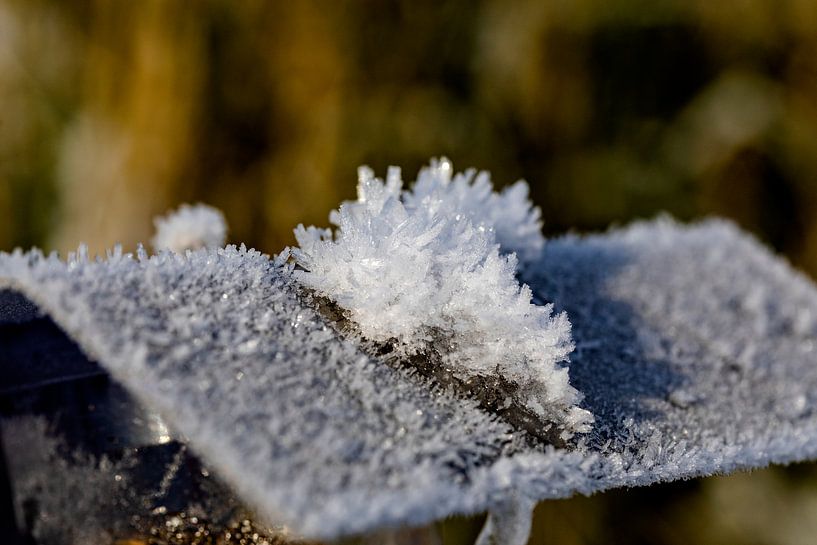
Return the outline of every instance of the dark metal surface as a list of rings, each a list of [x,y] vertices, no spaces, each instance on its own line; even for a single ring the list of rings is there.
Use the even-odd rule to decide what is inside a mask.
[[[76,344],[68,338],[50,318],[40,315],[34,311],[32,306],[20,300],[20,296],[10,296],[10,292],[0,290],[0,397],[29,389],[36,389],[47,385],[62,383],[79,378],[105,375],[104,371],[95,363],[89,360]]]

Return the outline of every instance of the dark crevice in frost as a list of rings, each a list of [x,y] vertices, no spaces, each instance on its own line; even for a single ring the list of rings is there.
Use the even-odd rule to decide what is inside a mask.
[[[442,357],[437,351],[427,350],[421,353],[406,353],[397,340],[378,342],[362,338],[354,322],[348,319],[341,308],[336,303],[305,288],[300,288],[299,293],[301,300],[312,307],[341,335],[355,342],[364,352],[394,368],[411,370],[434,387],[452,391],[458,396],[476,400],[481,409],[501,419],[523,435],[528,446],[535,448],[550,445],[565,449],[571,444],[560,436],[561,431],[554,423],[544,420],[514,398],[519,386],[499,375],[462,377],[445,364]]]

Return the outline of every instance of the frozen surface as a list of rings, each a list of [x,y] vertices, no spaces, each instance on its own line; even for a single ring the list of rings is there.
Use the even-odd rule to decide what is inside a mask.
[[[564,313],[552,314],[552,305],[533,305],[529,287],[520,285],[516,277],[516,256],[500,254],[500,242],[508,241],[507,253],[520,246],[530,257],[542,248],[537,212],[527,200],[525,186],[518,186],[500,195],[494,192],[485,172],[474,179],[474,171],[452,177],[452,164],[444,159],[421,171],[413,188],[403,192],[399,168],[391,167],[385,181],[377,178],[366,166],[359,169],[358,201],[345,203],[330,216],[337,230],[297,227],[296,236],[300,247],[292,251],[301,269],[293,273],[302,284],[337,303],[366,339],[390,344],[410,356],[417,354],[440,356],[436,365],[449,369],[463,381],[498,376],[512,384],[513,391],[502,395],[505,404],[518,403],[547,425],[554,424],[563,440],[590,429],[592,415],[577,406],[582,396],[569,384],[568,369],[562,364],[573,349],[568,318]]]
[[[191,205],[183,204],[176,210],[154,219],[156,233],[152,241],[152,245],[156,251],[167,250],[178,252],[203,248],[218,248],[225,245],[227,234],[227,228],[226,221],[223,215],[218,209],[202,204]]]
[[[577,348],[571,357],[571,376],[597,420],[591,432],[565,450],[532,446],[516,431],[462,399],[360,353],[356,347],[343,341],[295,297],[285,268],[254,252],[231,248],[137,259],[114,255],[103,263],[75,261],[68,265],[29,254],[0,256],[0,278],[36,303],[138,397],[165,416],[214,469],[263,514],[309,535],[330,537],[396,524],[425,522],[450,514],[494,509],[495,514],[531,499],[551,498],[817,457],[817,292],[814,285],[727,222],[711,221],[686,228],[663,219],[594,237],[550,240],[541,258],[525,272],[536,296],[569,313]]]

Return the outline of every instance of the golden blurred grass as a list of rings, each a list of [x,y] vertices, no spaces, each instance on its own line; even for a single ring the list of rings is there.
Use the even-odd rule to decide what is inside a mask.
[[[231,238],[273,253],[292,241],[291,228],[299,222],[326,224],[328,210],[354,193],[355,166],[366,162],[381,172],[389,163],[402,165],[408,178],[431,156],[448,155],[458,167],[489,168],[500,185],[525,177],[545,215],[547,233],[595,229],[666,211],[685,219],[717,214],[733,218],[814,275],[817,270],[817,4],[811,0],[675,1],[656,3],[641,0],[507,1],[317,1],[281,2],[206,0],[194,2],[91,0],[0,0],[0,249],[36,245],[67,252],[83,241],[98,252],[120,240],[128,248],[151,237],[151,218],[184,201],[204,201],[223,209],[231,226]],[[807,543],[814,526],[815,479],[812,469],[785,470],[544,504],[539,508],[534,543]],[[477,522],[459,520],[440,526],[446,543],[460,542]]]
[[[544,211],[548,232],[594,229],[667,210],[685,219],[714,213],[733,217],[810,271],[817,271],[817,185],[812,181],[817,173],[817,7],[810,1],[746,0],[734,3],[579,0],[571,3],[522,0],[363,2],[163,2],[5,0],[0,3],[0,185],[0,248],[35,244],[66,251],[85,240],[96,252],[120,240],[129,247],[150,237],[152,216],[185,201],[203,200],[224,209],[232,227],[232,238],[273,252],[292,241],[291,228],[299,222],[325,224],[327,211],[353,192],[356,165],[365,161],[380,170],[390,163],[402,164],[409,176],[431,156],[446,154],[459,166],[490,168],[500,185],[525,176]]]

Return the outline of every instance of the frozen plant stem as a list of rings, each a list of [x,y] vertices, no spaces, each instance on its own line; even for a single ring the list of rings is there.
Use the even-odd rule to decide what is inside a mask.
[[[539,213],[526,198],[526,186],[517,184],[504,193],[493,193],[487,174],[470,171],[455,176],[450,161],[441,160],[422,170],[412,190],[403,191],[400,170],[392,166],[384,182],[363,166],[359,171],[358,200],[345,203],[329,216],[337,230],[297,227],[296,236],[300,247],[291,251],[300,269],[293,273],[303,286],[336,303],[344,319],[355,325],[351,330],[382,348],[388,346],[389,358],[406,361],[422,361],[437,381],[446,373],[469,391],[486,390],[483,402],[499,411],[530,415],[524,428],[537,428],[542,432],[533,435],[555,437],[565,441],[590,429],[593,415],[578,406],[582,395],[569,384],[567,367],[562,366],[573,348],[567,315],[553,313],[551,305],[538,306],[531,303],[531,290],[516,280],[517,250],[531,260],[542,251]]]

